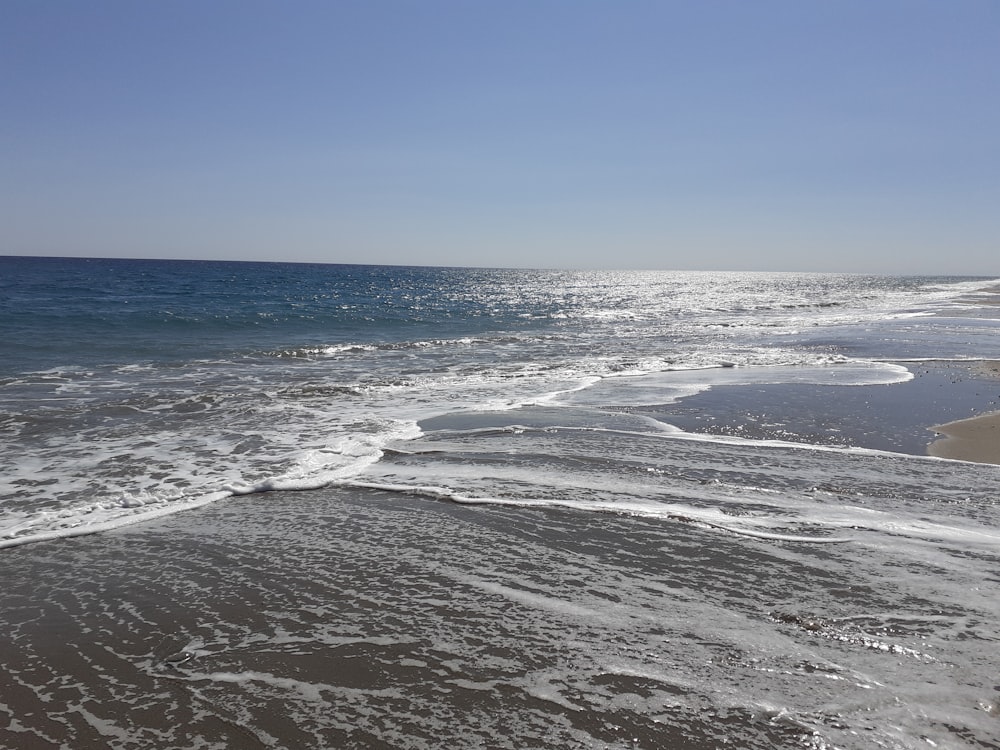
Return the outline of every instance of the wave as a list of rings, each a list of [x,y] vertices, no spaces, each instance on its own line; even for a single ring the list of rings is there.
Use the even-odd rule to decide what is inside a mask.
[[[379,342],[340,342],[300,346],[288,349],[270,350],[261,353],[265,357],[287,358],[337,357],[341,355],[374,352],[394,352],[440,348],[461,348],[486,345],[491,346],[557,340],[565,337],[542,334],[529,335],[470,336],[451,338],[438,338],[411,340],[398,340]]]
[[[111,501],[66,508],[56,511],[44,511],[18,521],[16,515],[12,524],[9,520],[0,531],[0,548],[19,546],[25,544],[99,533],[138,523],[150,521],[164,516],[195,509],[230,496],[232,492],[220,491],[193,497],[182,497],[172,500],[156,496],[145,500],[139,496],[122,497],[118,502]]]
[[[306,450],[297,459],[292,467],[280,474],[251,481],[215,481],[213,486],[207,486],[203,478],[200,489],[170,490],[161,482],[154,482],[153,488],[121,492],[116,496],[99,501],[56,504],[41,510],[35,510],[37,503],[22,503],[8,507],[0,519],[0,549],[29,543],[102,532],[194,509],[234,496],[277,491],[297,491],[319,489],[360,473],[382,457],[385,446],[394,441],[413,439],[422,433],[415,423],[398,422],[391,425],[383,425],[376,434],[343,436],[320,449]]]

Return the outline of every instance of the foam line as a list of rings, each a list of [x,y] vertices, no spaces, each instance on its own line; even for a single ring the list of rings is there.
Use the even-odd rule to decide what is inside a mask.
[[[17,537],[0,539],[0,549],[36,542],[87,535],[111,530],[184,511],[195,509],[231,496],[231,491],[217,491],[197,497],[189,501],[158,508],[149,511],[127,515],[101,522],[58,529]]]
[[[648,506],[626,503],[606,503],[602,502],[582,503],[533,499],[514,499],[490,497],[470,497],[442,487],[370,482],[351,480],[343,484],[348,486],[427,497],[463,505],[488,505],[524,508],[556,508],[584,512],[603,513],[691,523],[744,536],[776,541],[812,543],[844,543],[854,541],[854,537],[825,537],[789,534],[773,531],[753,529],[733,523],[720,522],[717,517],[726,517],[721,512],[676,505]],[[745,523],[754,523],[748,519],[740,519]]]

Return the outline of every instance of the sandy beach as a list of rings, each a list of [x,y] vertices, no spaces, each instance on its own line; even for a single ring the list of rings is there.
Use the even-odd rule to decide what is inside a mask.
[[[939,425],[932,428],[934,432],[943,434],[944,437],[933,442],[928,449],[929,454],[938,457],[985,463],[1000,464],[1000,411],[971,418]]]

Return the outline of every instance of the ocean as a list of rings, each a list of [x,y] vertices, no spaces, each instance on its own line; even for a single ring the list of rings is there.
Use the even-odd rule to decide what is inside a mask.
[[[771,273],[548,271],[304,264],[0,257],[0,748],[229,748],[1000,748],[1000,467],[928,456],[934,425],[1000,409],[998,279]]]

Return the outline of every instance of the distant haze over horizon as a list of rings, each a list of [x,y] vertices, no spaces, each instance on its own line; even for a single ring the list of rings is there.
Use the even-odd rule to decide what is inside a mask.
[[[796,0],[607,3],[560,0],[496,4],[456,0],[268,3],[256,0],[154,4],[101,0],[85,4],[10,0],[0,25],[0,90],[5,110],[0,142],[0,255],[180,259],[512,268],[823,272],[998,277],[1000,225],[1000,4],[986,0],[888,0],[803,3]]]
[[[369,263],[314,260],[293,261],[225,258],[201,258],[127,257],[76,255],[37,255],[0,255],[0,259],[20,258],[45,260],[128,261],[174,263],[232,263],[349,266],[380,268],[420,268],[429,270],[440,269],[515,271],[566,273],[620,273],[685,274],[752,275],[771,276],[783,274],[805,276],[809,275],[906,277],[936,279],[979,279],[1000,281],[1000,272],[992,274],[981,274],[886,272],[785,270],[725,268],[713,269],[681,268],[597,268],[547,267],[543,266],[439,265],[395,263]]]

